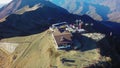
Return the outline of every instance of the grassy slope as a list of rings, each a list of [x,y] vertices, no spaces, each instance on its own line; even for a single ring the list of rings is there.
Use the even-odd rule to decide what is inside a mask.
[[[89,50],[85,51],[58,51],[54,48],[55,44],[55,41],[54,43],[53,38],[51,33],[48,29],[47,31],[37,34],[28,36],[20,37],[7,38],[0,41],[3,42],[14,43],[18,43],[19,45],[14,52],[10,55],[11,57],[10,61],[12,62],[9,63],[10,65],[11,66],[7,68],[51,68],[53,67],[51,66],[57,66],[59,68],[82,68],[86,66],[89,66],[89,64],[93,64],[93,63],[98,61],[100,56],[99,53],[98,53],[96,48],[94,49]],[[83,39],[84,47],[82,48],[90,47],[88,46],[93,47],[93,46],[96,47],[96,43],[94,42],[91,41],[93,40],[86,38]],[[74,63],[68,62],[62,63],[60,60],[63,58],[67,58],[68,60],[72,60],[76,61]],[[5,60],[3,61],[7,62],[9,61]],[[6,65],[6,68],[8,67]]]
[[[53,43],[52,45],[53,41],[51,41],[52,37],[50,34],[46,33],[47,31],[46,32],[42,33],[44,34],[38,35],[38,37],[32,40],[34,40],[33,43],[31,39],[30,43],[31,42],[28,46],[17,59],[14,63],[13,61],[12,68],[46,68],[50,67],[51,64],[52,66],[51,61],[52,61],[51,58],[53,59],[53,56],[52,58],[49,50],[53,45]],[[17,51],[18,50],[20,49],[16,49],[16,53]]]
[[[82,68],[87,67],[91,64],[93,64],[99,60],[100,55],[97,50],[97,48],[96,50],[97,46],[96,43],[92,40],[88,38],[83,38],[82,41],[84,46],[81,48],[81,50],[76,51],[72,50],[74,51],[61,51],[59,52],[63,55],[60,56],[60,60],[61,58],[65,58],[69,60],[73,60],[76,62],[73,63],[69,62],[65,62],[63,66],[63,64],[59,64],[59,67],[62,68]],[[81,51],[82,49],[86,49],[86,48],[89,50]],[[89,49],[89,48],[93,47],[95,47],[93,49]]]
[[[10,60],[10,55],[9,55],[6,53],[1,49],[0,50],[0,68],[9,68]]]
[[[12,66],[9,68],[49,68],[49,67],[54,65],[55,63],[56,58],[55,57],[53,54],[55,54],[56,50],[55,52],[54,45],[54,41],[52,41],[53,39],[52,35],[50,35],[52,34],[47,32],[49,32],[48,30],[44,32],[43,33],[29,36],[22,37],[18,37],[10,38],[2,40],[2,42],[7,41],[5,42],[19,43],[19,45],[14,52],[11,57],[12,57],[11,61],[12,60],[10,65]]]

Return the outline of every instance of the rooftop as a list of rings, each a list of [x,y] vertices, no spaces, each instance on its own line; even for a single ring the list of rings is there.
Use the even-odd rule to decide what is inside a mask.
[[[57,29],[55,29],[53,34],[58,45],[59,46],[65,44],[71,44],[72,42],[72,34],[68,32],[64,31],[65,32],[61,32]]]

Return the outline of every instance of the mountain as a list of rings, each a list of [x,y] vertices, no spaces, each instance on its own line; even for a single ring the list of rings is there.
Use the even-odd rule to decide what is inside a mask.
[[[66,10],[48,1],[44,0],[33,0],[35,1],[31,0],[13,0],[12,2],[5,6],[0,10],[1,12],[0,11],[0,16],[1,18],[6,16],[5,21],[0,23],[0,37],[4,38],[9,37],[19,36],[35,34],[35,33],[39,33],[44,30],[49,28],[49,26],[53,23],[59,22],[62,21],[75,21],[75,20],[80,18],[81,16],[71,14]]]
[[[98,22],[94,20],[90,17],[87,15],[83,15],[81,16],[74,14],[69,13],[68,11],[63,8],[62,8],[47,0],[17,0],[13,0],[13,1],[9,3],[10,4],[4,6],[4,7],[0,9],[0,17],[5,19],[4,20],[4,22],[1,22],[0,25],[1,30],[0,31],[2,33],[1,36],[4,37],[8,37],[24,35],[28,35],[41,32],[41,31],[46,29],[49,28],[50,25],[54,23],[61,22],[65,21],[71,23],[75,21],[76,19],[80,19],[85,23],[93,23],[95,24],[94,29],[97,29],[102,32],[109,34],[110,32],[114,32],[112,33],[115,34],[119,35],[120,34],[119,27],[120,29],[120,24],[112,24],[115,22],[108,22],[111,24],[109,24],[105,22],[103,24],[103,21],[99,22]],[[86,2],[84,9],[85,9],[89,8],[85,6],[89,6],[88,1],[84,1],[82,2]],[[91,7],[91,9],[94,8],[94,13],[93,11],[92,15],[95,16],[101,17],[98,15],[94,15],[95,9],[94,7]],[[95,1],[90,1],[95,7],[95,4],[91,2],[94,2]],[[85,10],[81,12],[83,13],[88,11]],[[105,14],[109,12],[105,12],[102,14]],[[74,0],[75,3],[78,0]],[[107,11],[108,9],[106,8],[105,10]],[[58,1],[56,0],[56,2],[60,2]],[[79,5],[79,1],[77,4]],[[96,2],[94,3],[99,3],[97,2]],[[102,9],[106,7],[101,8]],[[102,12],[100,13],[101,14],[103,13]],[[5,16],[7,18],[4,18]],[[62,1],[64,0],[60,0]],[[69,3],[68,1],[67,3]],[[99,5],[98,7],[100,7]],[[104,17],[106,17],[105,15]],[[92,10],[91,11],[92,13]]]
[[[119,27],[120,29],[119,25],[113,27],[114,23],[115,22],[108,22],[111,24],[107,25],[108,23],[107,21],[106,24],[102,21],[96,21],[92,18],[87,15],[83,15],[81,16],[74,14],[69,13],[68,11],[54,4],[47,0],[13,0],[12,2],[0,9],[0,17],[5,19],[4,20],[4,21],[0,23],[0,67],[3,68],[57,68],[55,67],[62,68],[70,68],[68,67],[77,68],[84,68],[80,66],[92,66],[88,68],[98,67],[97,66],[97,65],[103,67],[104,65],[108,67],[105,68],[110,68],[111,66],[111,60],[113,60],[113,65],[120,62],[116,62],[117,59],[118,61],[119,56],[116,52],[116,48],[112,48],[112,46],[110,46],[108,41],[104,34],[104,33],[109,36],[109,33],[112,32],[115,34],[117,33],[120,37]],[[71,23],[75,23],[76,19],[80,19],[84,22],[83,26],[85,27],[84,29],[88,32],[78,35],[80,34],[76,33],[76,38],[80,38],[80,43],[84,46],[79,50],[63,51],[55,49],[55,43],[56,43],[53,35],[53,31],[49,30],[48,28],[54,23],[61,22],[65,21]],[[113,40],[116,42],[111,42],[112,44],[115,43],[119,45],[119,38],[118,40],[114,39],[117,38],[113,36]],[[89,24],[86,27],[85,24]],[[117,48],[118,52],[120,48]],[[91,9],[93,8],[95,7],[91,7]],[[95,8],[94,11],[95,13]],[[92,26],[90,25],[93,24]]]
[[[105,33],[110,34],[108,33],[113,32],[113,34],[115,34],[119,35],[120,33],[119,29],[119,25],[117,23],[117,28],[116,26],[110,27],[105,25],[101,23],[98,23],[90,17],[86,15],[81,16],[69,13],[68,11],[58,6],[57,6],[49,1],[45,0],[33,0],[35,1],[31,0],[14,0],[7,5],[2,8],[0,13],[1,18],[6,16],[5,21],[0,23],[0,33],[1,31],[0,35],[2,38],[18,36],[30,35],[33,34],[38,33],[44,30],[49,28],[50,25],[54,23],[66,21],[66,22],[70,22],[70,23],[75,21],[77,19],[81,19],[83,22],[88,23],[93,23],[95,24],[94,29],[97,29],[102,32]],[[101,28],[102,26],[102,30]]]
[[[86,14],[90,16],[96,20],[105,21],[107,21],[120,22],[120,14],[119,16],[120,10],[120,6],[119,8],[120,4],[120,1],[116,0],[49,0],[52,2],[66,9],[70,12],[72,13],[81,15]]]
[[[48,1],[44,0],[33,0],[35,1],[31,0],[13,0],[13,1],[9,3],[9,4],[5,6],[0,9],[0,17],[1,19],[11,14],[15,14],[16,13],[20,14],[25,12],[28,11],[32,11],[37,9],[43,6],[47,7],[50,8],[48,7],[55,9],[57,9],[55,10],[60,12],[60,14],[67,14],[68,12],[64,9],[62,9],[62,8],[55,5]]]

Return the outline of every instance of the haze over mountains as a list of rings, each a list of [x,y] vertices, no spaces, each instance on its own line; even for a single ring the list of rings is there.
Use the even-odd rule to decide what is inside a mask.
[[[3,5],[5,4],[0,4],[0,9]]]
[[[0,0],[0,8],[12,1],[13,0]]]
[[[75,14],[84,15],[82,14],[87,14],[93,18],[97,20],[112,21],[116,22],[120,22],[120,14],[119,16],[120,12],[120,6],[119,8],[120,4],[120,1],[118,0],[49,0],[52,2],[66,9],[70,12]]]

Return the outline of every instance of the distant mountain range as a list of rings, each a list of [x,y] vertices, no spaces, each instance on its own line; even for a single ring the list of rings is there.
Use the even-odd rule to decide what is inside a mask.
[[[1,9],[0,10],[0,19],[2,19],[2,18],[7,16],[12,13],[16,13],[14,12],[21,14],[27,11],[31,11],[37,9],[41,5],[43,5],[38,2],[41,1],[43,4],[43,1],[50,1],[55,4],[59,6],[56,7],[60,6],[59,8],[61,7],[67,10],[71,13],[75,14],[82,15],[86,14],[93,18],[93,19],[101,21],[109,21],[116,22],[120,22],[120,6],[119,8],[120,4],[120,1],[119,0],[36,0],[38,1],[34,0],[35,1],[31,3],[32,0],[24,0],[26,1],[18,0],[13,0],[12,2],[5,6]],[[50,6],[47,2],[45,5],[49,5]],[[52,7],[54,6],[52,5],[51,5]],[[23,8],[25,9],[20,9]],[[9,4],[9,8],[8,6]],[[33,8],[30,8],[31,7]]]
[[[72,13],[81,15],[86,14],[90,16],[96,20],[100,20],[101,22],[101,20],[105,21],[109,21],[120,22],[120,14],[119,16],[120,12],[120,6],[119,8],[120,4],[120,1],[118,0],[49,0],[54,3],[55,3],[55,4],[60,6],[66,9],[70,12]]]
[[[99,31],[109,34],[111,32],[113,32],[115,34],[120,34],[120,31],[118,31],[120,27],[119,27],[120,25],[116,24],[114,25],[116,26],[110,26],[114,24],[113,22],[108,22],[112,24],[109,24],[105,22],[106,23],[104,27],[103,23],[99,22],[96,21],[87,15],[82,15],[82,16],[74,14],[69,13],[67,10],[59,6],[58,6],[51,2],[47,0],[14,0],[11,2],[7,5],[6,5],[0,9],[0,19],[5,18],[5,20],[4,21],[0,23],[0,37],[9,37],[20,36],[29,35],[37,33],[39,33],[43,30],[48,29],[51,24],[65,21],[70,23],[74,23],[76,19],[81,19],[83,22],[88,23],[94,23],[94,29],[98,29],[99,30],[98,33]]]

